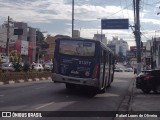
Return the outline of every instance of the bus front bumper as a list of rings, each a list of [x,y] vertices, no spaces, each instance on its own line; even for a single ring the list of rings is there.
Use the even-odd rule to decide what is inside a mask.
[[[66,76],[54,73],[52,73],[52,82],[53,80],[56,84],[56,82],[59,83],[69,83],[81,85],[85,85],[89,86],[98,87],[99,86],[98,81],[98,79],[86,78],[79,78]]]

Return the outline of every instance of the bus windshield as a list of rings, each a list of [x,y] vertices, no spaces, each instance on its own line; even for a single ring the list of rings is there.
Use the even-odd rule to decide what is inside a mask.
[[[81,56],[94,56],[95,52],[95,42],[84,41],[74,40],[60,40],[59,53],[62,54],[68,55]]]

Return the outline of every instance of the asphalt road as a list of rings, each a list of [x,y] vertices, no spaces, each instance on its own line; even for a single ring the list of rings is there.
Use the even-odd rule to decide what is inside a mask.
[[[41,81],[22,83],[3,85],[0,86],[0,111],[72,111],[70,112],[79,111],[117,111],[119,108],[122,101],[123,101],[126,95],[127,97],[130,93],[128,90],[129,86],[131,83],[133,79],[133,73],[127,72],[116,72],[115,75],[114,81],[111,86],[112,87],[107,88],[107,92],[103,94],[89,94],[92,92],[87,89],[81,88],[74,89],[73,91],[69,90],[66,90],[65,85],[60,83],[56,84],[51,81],[45,80],[47,81]],[[76,117],[57,117],[49,118],[53,120],[57,119],[58,120],[81,120],[86,119],[84,120],[96,119],[100,120],[102,119],[107,120],[111,120],[114,118],[112,117],[80,117],[80,115]],[[97,113],[95,112],[91,112],[92,114]],[[47,118],[43,118],[45,119],[49,119],[47,116]],[[17,120],[19,118],[14,118]]]

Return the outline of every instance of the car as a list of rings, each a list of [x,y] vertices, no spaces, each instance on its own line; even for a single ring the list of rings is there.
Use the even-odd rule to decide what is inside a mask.
[[[125,71],[121,68],[115,68],[114,71],[117,72],[122,72]]]
[[[126,72],[133,72],[134,71],[133,68],[127,68],[123,70]]]
[[[123,65],[126,66],[127,64],[126,60],[124,63],[123,61]]]
[[[151,70],[145,70],[140,73],[136,78],[136,87],[137,89],[141,89],[144,93],[150,93],[151,90],[155,92],[155,93],[159,93],[160,91],[160,69],[153,69]]]
[[[44,69],[47,70],[52,70],[53,66],[53,63],[52,62],[48,62],[44,64]]]
[[[34,70],[43,70],[44,69],[42,65],[43,64],[37,63],[35,63],[34,66]]]
[[[15,70],[12,63],[2,63],[1,66],[0,66],[2,71],[12,72],[15,71]]]

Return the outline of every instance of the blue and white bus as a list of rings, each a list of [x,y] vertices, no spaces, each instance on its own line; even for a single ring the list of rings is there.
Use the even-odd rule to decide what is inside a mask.
[[[64,83],[66,84],[66,88],[72,88],[76,85],[82,85],[89,86],[98,90],[102,92],[105,92],[107,87],[112,83],[114,74],[114,53],[105,45],[99,41],[88,39],[81,39],[63,38],[62,38],[55,40],[54,64],[53,66],[52,77],[52,81],[60,83]]]

